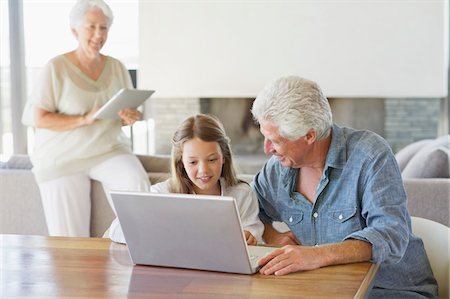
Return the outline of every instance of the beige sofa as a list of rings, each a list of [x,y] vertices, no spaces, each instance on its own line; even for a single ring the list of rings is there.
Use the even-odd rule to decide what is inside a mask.
[[[19,234],[48,235],[47,231],[38,187],[35,181],[34,176],[29,167],[31,166],[27,157],[22,156],[20,161],[15,160],[12,166],[5,168],[0,168],[0,234]],[[109,226],[113,219],[114,215],[108,203],[104,192],[100,182],[93,180],[91,192],[92,203],[91,226],[91,236],[96,237],[102,236],[105,231]],[[138,156],[141,162],[148,173],[150,181],[154,183],[164,180],[169,176],[169,156]],[[19,167],[13,168],[15,164]]]
[[[45,222],[38,188],[31,170],[25,166],[20,169],[0,169],[0,234],[22,234],[47,235],[47,230]],[[449,218],[450,179],[404,179],[404,183],[408,196],[408,207],[412,215],[434,220],[450,227]],[[91,236],[100,237],[109,226],[114,217],[113,213],[107,202],[101,183],[92,180],[92,204],[91,227]],[[150,180],[153,184],[166,179],[169,175],[169,156],[138,156],[149,175]],[[250,181],[255,173],[248,175],[239,174],[241,178]]]
[[[420,140],[412,143],[408,145],[396,153],[396,158],[401,171],[405,187],[408,194],[408,206],[412,215],[436,221],[450,227],[449,215],[450,205],[450,135],[444,135],[437,138]]]

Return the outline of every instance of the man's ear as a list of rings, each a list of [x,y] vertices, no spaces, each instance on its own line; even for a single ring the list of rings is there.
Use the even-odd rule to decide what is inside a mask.
[[[305,140],[309,146],[310,145],[313,144],[316,140],[317,135],[315,130],[311,128],[312,129],[309,129],[307,133],[305,135]]]

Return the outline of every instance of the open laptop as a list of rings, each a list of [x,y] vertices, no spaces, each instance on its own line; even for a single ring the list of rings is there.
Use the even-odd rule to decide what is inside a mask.
[[[259,270],[257,261],[266,254],[276,249],[275,247],[257,246],[247,246],[244,235],[235,199],[231,197],[181,194],[166,194],[122,191],[111,191],[111,195],[125,238],[130,256],[134,264],[183,268],[217,271],[247,274],[252,274]]]

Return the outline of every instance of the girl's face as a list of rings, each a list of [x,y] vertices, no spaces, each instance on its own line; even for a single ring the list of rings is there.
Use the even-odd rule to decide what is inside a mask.
[[[193,181],[195,194],[221,195],[219,179],[220,178],[224,161],[221,149],[217,142],[206,142],[196,137],[187,141],[183,145],[182,163],[190,180]]]

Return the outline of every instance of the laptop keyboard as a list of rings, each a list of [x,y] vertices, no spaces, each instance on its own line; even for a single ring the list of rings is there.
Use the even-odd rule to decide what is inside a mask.
[[[268,253],[276,249],[277,248],[272,247],[260,246],[248,246],[249,256],[250,262],[253,267],[257,267],[258,265],[258,261]]]
[[[259,262],[260,257],[256,255],[250,255],[249,257],[251,265],[253,266],[257,266],[258,260]]]
[[[252,257],[251,255],[250,260],[250,264],[252,267],[253,268],[259,268],[258,261],[259,261],[259,257],[255,256]]]

